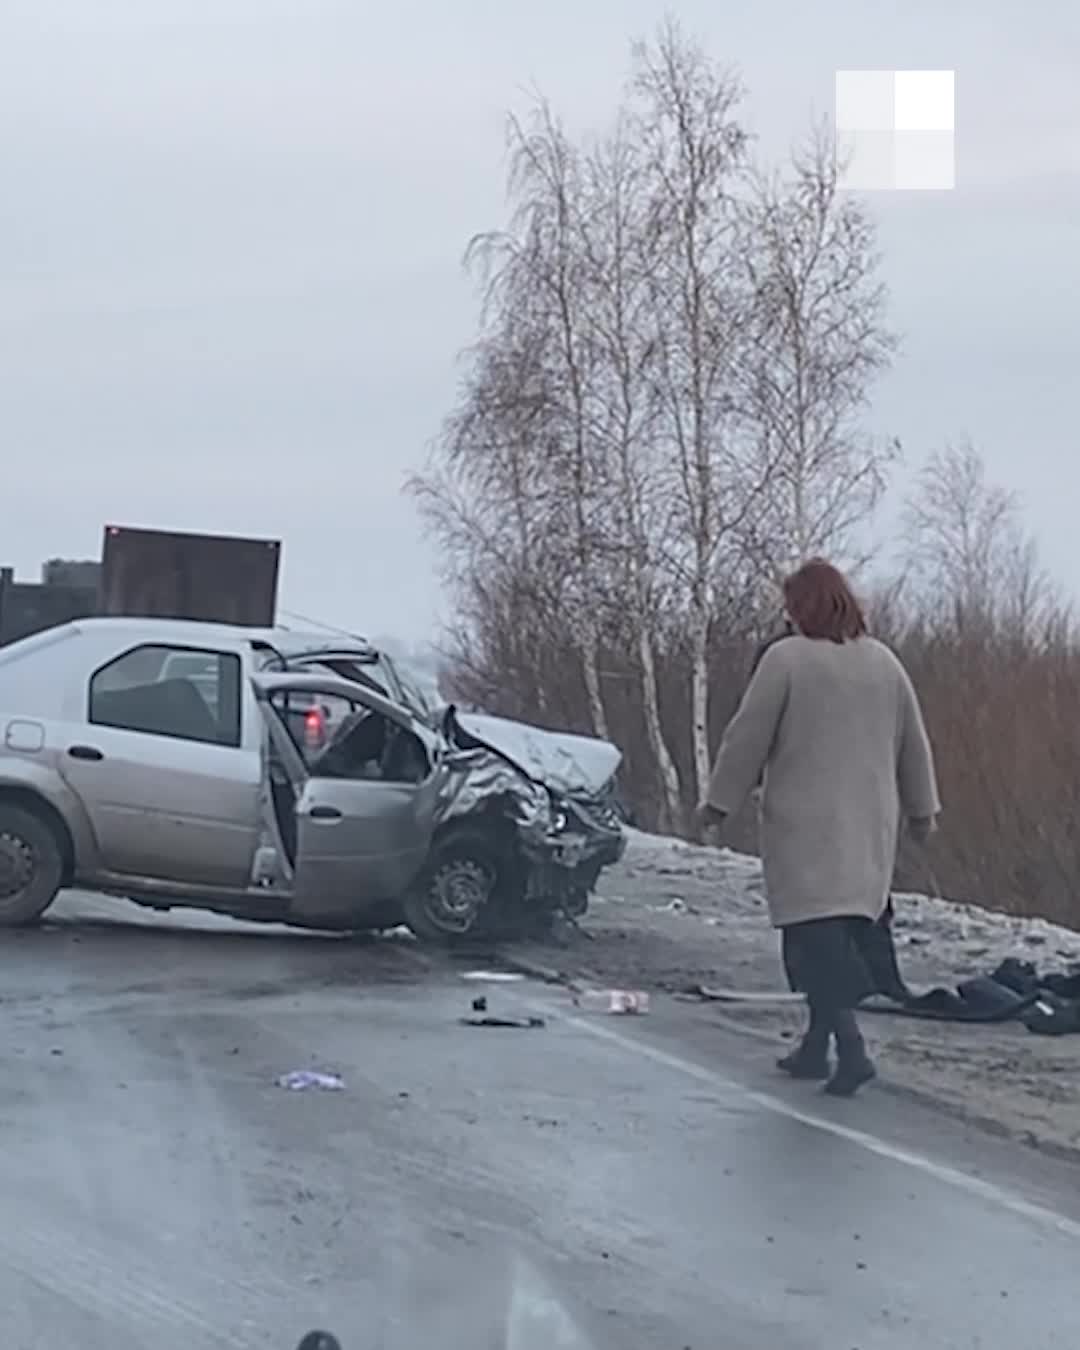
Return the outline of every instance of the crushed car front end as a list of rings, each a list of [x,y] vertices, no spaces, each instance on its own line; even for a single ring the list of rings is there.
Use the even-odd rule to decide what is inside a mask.
[[[415,892],[402,900],[407,922],[421,935],[436,940],[498,931],[505,935],[532,930],[560,911],[575,917],[584,913],[602,870],[618,861],[625,849],[623,822],[613,790],[622,754],[612,743],[594,738],[547,731],[514,720],[464,712],[406,696],[407,681],[383,654],[359,639],[334,643],[294,634],[276,634],[276,662],[289,671],[322,669],[348,680],[387,691],[439,737],[442,747],[442,789],[430,858]]]
[[[610,742],[546,731],[506,719],[467,714],[448,707],[441,721],[453,768],[443,812],[444,826],[455,820],[474,820],[483,814],[512,826],[504,838],[507,859],[501,876],[500,919],[504,927],[530,928],[560,911],[574,918],[583,915],[602,871],[620,860],[627,844],[614,792],[614,780],[622,755]]]

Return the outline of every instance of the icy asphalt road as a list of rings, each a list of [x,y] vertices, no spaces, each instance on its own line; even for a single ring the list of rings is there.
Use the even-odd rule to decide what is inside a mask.
[[[645,1020],[577,1017],[560,992],[529,984],[488,989],[492,1011],[539,1012],[549,1020],[541,1030],[472,1029],[458,1024],[477,991],[451,962],[424,963],[408,944],[372,945],[148,917],[121,905],[75,896],[64,898],[50,927],[0,941],[0,1317],[8,1350],[169,1350],[243,1346],[290,1349],[313,1323],[337,1329],[346,1350],[609,1350],[854,1350],[1076,1346],[1080,1216],[1075,1168],[1031,1158],[877,1091],[854,1103],[825,1102],[814,1089],[774,1081],[768,1048],[728,1036],[699,1009],[662,1004]],[[277,1074],[309,1066],[342,1073],[344,1093],[289,1093],[274,1085]]]

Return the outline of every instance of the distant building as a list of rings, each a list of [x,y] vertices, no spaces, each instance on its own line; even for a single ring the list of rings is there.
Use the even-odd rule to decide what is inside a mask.
[[[20,582],[15,580],[14,568],[0,567],[0,646],[51,627],[94,614],[98,611],[98,563],[55,559],[42,565],[42,582]]]
[[[41,571],[41,581],[43,585],[75,587],[82,589],[98,588],[102,564],[97,560],[74,560],[55,558],[43,563]]]

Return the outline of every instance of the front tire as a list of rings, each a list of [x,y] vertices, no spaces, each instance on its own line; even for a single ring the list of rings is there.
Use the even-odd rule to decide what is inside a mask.
[[[493,841],[482,831],[462,830],[447,835],[435,844],[429,861],[416,885],[402,901],[406,925],[420,941],[445,945],[477,936],[485,926],[500,878],[499,860]]]
[[[50,826],[36,814],[18,806],[0,805],[0,926],[14,927],[32,924],[43,915],[52,903],[60,889],[63,873],[63,856],[59,842]]]

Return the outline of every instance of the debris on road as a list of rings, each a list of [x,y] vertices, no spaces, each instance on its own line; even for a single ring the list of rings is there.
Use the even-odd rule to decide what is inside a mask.
[[[518,972],[475,970],[462,973],[462,978],[469,981],[489,983],[505,983],[518,982],[525,979],[524,974]]]
[[[1080,989],[1055,989],[1060,977],[1080,976],[1080,932],[1018,915],[897,891],[894,895],[894,936],[904,979],[915,997],[939,987],[957,996],[960,982],[993,972],[1007,960],[1035,963],[1039,993],[1050,1012],[1033,1005],[1009,1020],[985,1022],[904,1016],[901,1008],[867,1010],[864,1028],[890,1062],[890,1078],[902,1088],[1018,1141],[1080,1155]],[[745,1025],[747,1031],[774,1035],[778,1044],[803,1032],[801,1002],[788,998],[776,935],[764,919],[762,866],[757,858],[628,831],[629,849],[621,865],[608,871],[588,920],[595,940],[568,952],[539,938],[513,949],[513,967],[565,989],[642,988],[699,1005],[699,1016]],[[775,991],[774,999],[706,1000],[707,993]],[[675,895],[697,913],[656,912]],[[1068,1009],[1045,995],[1052,992],[1076,1009]],[[1045,943],[1025,943],[1028,934],[1046,938]],[[566,992],[567,1012],[576,1013]]]
[[[1080,1032],[1080,1003],[1076,999],[1068,1000],[1049,991],[1043,991],[1029,1012],[1023,1017],[1024,1024],[1030,1032],[1041,1035],[1057,1036]]]
[[[466,1017],[461,1019],[462,1024],[473,1027],[515,1028],[525,1029],[543,1028],[546,1024],[543,1018],[532,1016],[518,1018],[489,1015],[480,1015],[472,1017]]]
[[[783,990],[773,991],[753,991],[702,985],[692,985],[685,990],[682,997],[702,1001],[773,1005],[778,1004],[803,1003],[804,995]]]
[[[616,1015],[643,1015],[649,1011],[649,995],[646,991],[615,989],[585,989],[573,995],[574,1005],[585,1011],[598,1012]]]
[[[345,1087],[343,1079],[337,1074],[307,1070],[298,1070],[281,1075],[277,1080],[277,1085],[291,1091],[301,1091],[311,1089],[330,1091],[343,1091]]]

